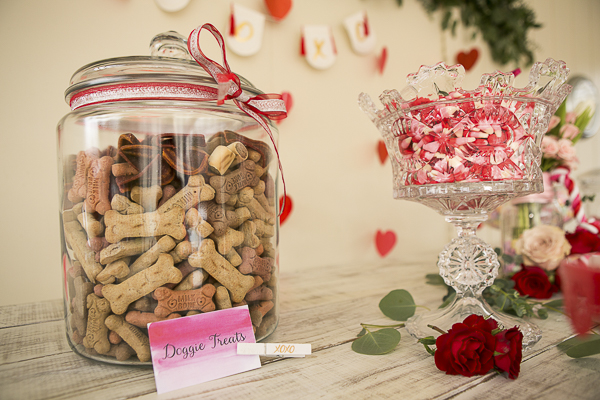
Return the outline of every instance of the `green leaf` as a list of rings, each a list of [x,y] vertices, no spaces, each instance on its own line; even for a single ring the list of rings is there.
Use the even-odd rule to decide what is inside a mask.
[[[369,332],[353,342],[351,347],[353,351],[361,354],[372,355],[379,355],[391,352],[399,344],[402,335],[396,329],[390,328],[386,328],[373,332]]]
[[[409,292],[403,289],[398,289],[390,292],[380,301],[379,306],[384,315],[394,320],[401,321],[405,321],[414,315],[416,306],[412,297]]]
[[[600,354],[600,337],[594,336],[581,343],[577,344],[568,349],[566,352],[567,355],[572,358],[579,358],[593,355]]]
[[[543,304],[544,307],[555,308],[562,308],[564,305],[563,299],[557,299],[552,301],[544,303]]]
[[[359,333],[357,336],[357,337],[361,337],[365,335],[367,332],[365,328],[363,328]]]
[[[537,312],[538,317],[541,319],[547,319],[548,317],[548,313],[546,309],[544,308],[540,308]]]
[[[442,277],[438,274],[428,274],[424,277],[426,277],[426,283],[432,285],[445,285],[445,283]]]
[[[435,345],[436,341],[436,340],[433,336],[429,336],[419,339],[418,338],[418,343],[421,343],[425,345]]]

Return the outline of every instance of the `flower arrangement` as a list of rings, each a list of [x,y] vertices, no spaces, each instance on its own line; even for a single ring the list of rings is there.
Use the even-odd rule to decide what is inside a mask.
[[[585,129],[593,117],[593,109],[591,105],[584,103],[580,103],[573,112],[566,112],[566,101],[561,104],[556,112],[551,118],[548,130],[543,139],[541,145],[542,154],[543,153],[541,166],[542,172],[551,171],[560,166],[564,166],[572,170],[577,168],[579,163],[574,146],[581,138]]]

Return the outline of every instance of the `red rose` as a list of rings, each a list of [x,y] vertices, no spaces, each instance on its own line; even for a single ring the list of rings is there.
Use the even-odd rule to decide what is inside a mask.
[[[497,321],[491,318],[487,318],[487,319],[480,315],[472,314],[463,321],[463,325],[464,324],[472,328],[483,330],[492,333],[492,331],[498,328],[498,324]]]
[[[496,351],[494,357],[494,364],[497,369],[502,372],[507,372],[510,379],[516,379],[520,372],[520,366],[522,359],[522,345],[523,335],[516,326],[507,330],[502,331],[496,335]]]
[[[526,295],[538,299],[546,299],[551,297],[553,293],[557,292],[558,288],[550,282],[544,269],[534,266],[527,267],[523,266],[523,269],[512,276],[511,278],[515,283],[515,289],[520,294],[524,296]]]
[[[461,375],[469,377],[480,374],[484,374],[490,371],[494,366],[494,360],[493,358],[496,342],[495,338],[488,329],[490,325],[475,319],[469,320],[470,316],[464,323],[455,323],[448,332],[439,336],[436,341],[435,361],[437,368],[451,375]]]
[[[581,254],[600,251],[600,236],[582,228],[577,228],[575,232],[571,233],[567,233],[565,236],[571,246],[571,254]]]

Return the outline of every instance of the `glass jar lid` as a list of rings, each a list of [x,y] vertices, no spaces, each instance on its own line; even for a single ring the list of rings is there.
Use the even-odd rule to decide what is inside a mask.
[[[74,109],[86,105],[126,99],[197,100],[207,100],[199,88],[210,88],[212,93],[218,89],[218,81],[193,59],[188,50],[186,38],[173,30],[155,36],[150,43],[150,56],[135,56],[110,58],[87,64],[76,71],[71,78],[70,84],[65,93],[65,101]],[[264,94],[242,76],[235,74],[239,78],[241,90],[251,97]]]

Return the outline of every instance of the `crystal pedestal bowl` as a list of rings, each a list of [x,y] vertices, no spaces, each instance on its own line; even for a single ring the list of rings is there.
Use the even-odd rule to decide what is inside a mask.
[[[543,63],[535,63],[530,72],[528,85],[521,89],[513,86],[514,74],[498,72],[483,75],[479,86],[473,90],[465,90],[460,87],[465,71],[462,65],[448,66],[442,62],[433,66],[422,66],[418,72],[407,77],[408,86],[400,92],[393,90],[384,91],[379,97],[384,109],[378,109],[368,95],[363,92],[359,97],[359,106],[371,119],[383,136],[392,163],[394,198],[415,201],[434,209],[457,228],[458,234],[440,253],[438,263],[440,275],[457,292],[454,301],[443,309],[417,315],[407,321],[406,327],[410,334],[418,338],[437,335],[430,325],[446,331],[469,315],[476,314],[495,319],[501,328],[519,327],[524,336],[523,347],[530,348],[541,338],[541,332],[534,324],[494,310],[482,298],[482,291],[492,284],[498,273],[499,263],[495,252],[488,244],[476,236],[476,229],[494,209],[513,198],[543,191],[540,144],[551,117],[572,88],[565,84],[569,71],[564,62],[548,59]]]

